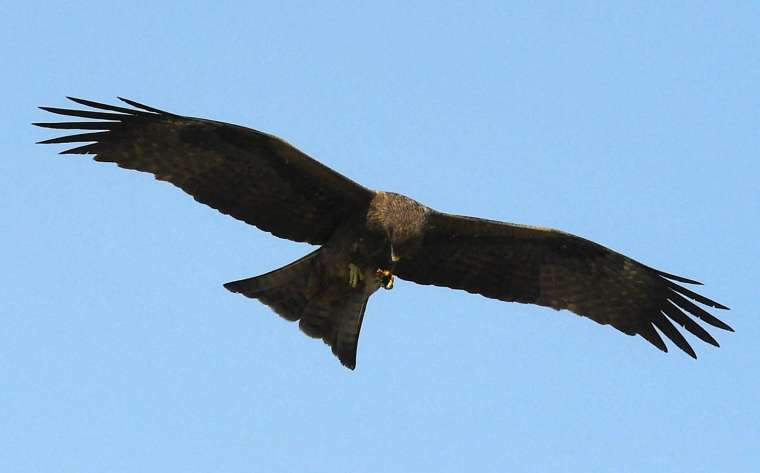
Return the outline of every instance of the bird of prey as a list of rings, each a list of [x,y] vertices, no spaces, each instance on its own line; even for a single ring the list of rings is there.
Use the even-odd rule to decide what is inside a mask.
[[[318,249],[281,268],[265,274],[224,284],[228,290],[261,301],[288,321],[299,321],[299,328],[309,336],[323,339],[345,367],[355,369],[358,338],[368,299],[379,288],[392,289],[395,276],[417,283],[463,290],[495,299],[565,309],[630,335],[639,335],[662,351],[668,351],[660,332],[695,359],[695,352],[673,322],[710,345],[719,344],[695,319],[724,330],[734,330],[696,303],[723,310],[728,308],[681,285],[701,283],[654,269],[596,243],[558,230],[442,213],[398,193],[370,190],[320,163],[279,138],[260,131],[218,121],[177,115],[122,98],[129,108],[68,97],[89,110],[41,107],[46,112],[88,120],[34,123],[44,128],[87,131],[46,140],[39,143],[79,143],[60,154],[91,154],[99,162],[112,162],[123,168],[147,172],[182,189],[199,202],[281,238],[318,245]]]

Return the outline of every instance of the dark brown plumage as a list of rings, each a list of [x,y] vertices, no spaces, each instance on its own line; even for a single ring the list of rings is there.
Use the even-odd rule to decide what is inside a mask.
[[[463,290],[496,299],[566,309],[631,335],[638,334],[663,351],[668,350],[657,330],[694,358],[694,350],[672,322],[711,345],[719,344],[694,318],[724,330],[733,330],[694,302],[720,309],[728,308],[678,284],[700,284],[692,280],[655,270],[591,241],[556,230],[440,213],[402,195],[369,190],[323,165],[277,137],[236,125],[173,114],[121,98],[134,109],[70,98],[94,111],[41,107],[56,114],[97,120],[34,124],[48,128],[89,132],[46,140],[39,143],[85,143],[61,154],[93,154],[96,161],[113,162],[124,168],[148,172],[183,189],[196,200],[282,238],[322,245],[318,250],[282,268],[260,276],[224,284],[227,289],[261,301],[287,320],[296,321],[307,335],[325,340],[345,366],[354,369],[360,328],[369,297],[381,287],[392,288],[394,274],[406,280]]]

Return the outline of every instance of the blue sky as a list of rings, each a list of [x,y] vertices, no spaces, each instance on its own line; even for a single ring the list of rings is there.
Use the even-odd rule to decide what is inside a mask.
[[[544,2],[388,2],[369,4],[338,2],[149,2],[9,2],[2,16],[4,114],[0,179],[2,271],[0,275],[0,470],[9,472],[260,471],[355,472],[448,471],[760,471],[760,320],[758,316],[760,181],[760,6],[755,2]],[[110,102],[117,94],[178,113],[237,123],[278,134],[321,161],[369,187],[403,192],[439,210],[560,228],[599,242],[658,268],[705,282],[701,292],[733,308],[722,316],[737,333],[713,332],[723,346],[719,350],[690,338],[700,357],[696,361],[674,349],[665,355],[642,341],[570,314],[403,282],[371,299],[363,327],[356,372],[345,370],[321,342],[309,339],[258,303],[225,291],[221,283],[274,269],[310,251],[308,246],[280,240],[198,204],[177,189],[143,175],[78,157],[58,157],[59,148],[32,144],[52,134],[28,124],[49,118],[36,105],[63,106],[66,94]]]

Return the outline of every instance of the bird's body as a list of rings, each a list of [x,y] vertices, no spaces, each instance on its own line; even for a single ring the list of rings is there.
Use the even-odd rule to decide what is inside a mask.
[[[339,225],[321,248],[295,264],[266,275],[225,284],[228,289],[262,301],[285,319],[300,320],[299,325],[303,332],[312,337],[324,339],[343,363],[350,368],[354,367],[360,326],[369,297],[381,287],[391,289],[393,269],[402,258],[412,256],[421,243],[424,225],[429,208],[401,194],[376,192],[365,211]],[[299,305],[292,306],[292,300],[302,301]],[[271,287],[286,288],[271,291]]]
[[[662,350],[668,351],[655,327],[691,356],[695,353],[671,320],[705,342],[718,346],[714,338],[690,317],[726,330],[733,329],[691,301],[722,309],[727,308],[678,284],[699,284],[692,280],[658,271],[591,241],[556,230],[440,213],[401,194],[369,190],[314,160],[279,138],[251,129],[215,121],[176,115],[123,99],[135,110],[78,99],[71,100],[99,111],[42,108],[57,114],[100,120],[87,122],[37,123],[46,128],[95,130],[99,131],[51,139],[42,143],[91,143],[63,152],[67,154],[95,154],[95,159],[154,174],[157,179],[173,183],[203,203],[282,238],[319,245],[319,249],[282,268],[260,276],[227,283],[225,288],[262,301],[286,320],[297,321],[307,335],[323,339],[346,367],[355,368],[358,338],[368,298],[380,288],[391,289],[394,275],[411,281],[465,290],[492,298],[568,310],[631,335],[638,334]]]

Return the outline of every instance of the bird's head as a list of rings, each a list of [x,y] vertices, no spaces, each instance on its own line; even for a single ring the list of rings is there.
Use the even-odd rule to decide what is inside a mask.
[[[368,220],[371,227],[382,233],[389,243],[389,257],[392,263],[396,263],[401,259],[412,255],[420,245],[425,225],[428,211],[426,207],[412,199],[399,194],[387,192],[379,192],[371,203],[368,215]]]

